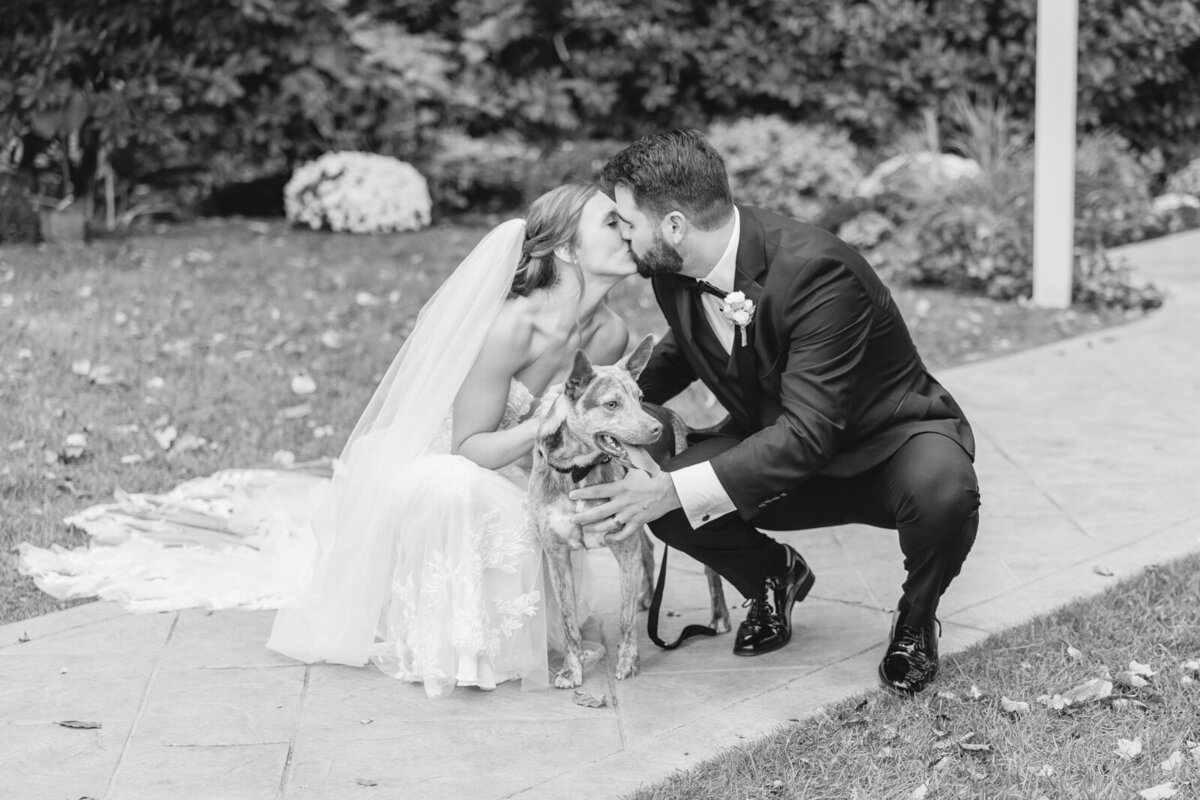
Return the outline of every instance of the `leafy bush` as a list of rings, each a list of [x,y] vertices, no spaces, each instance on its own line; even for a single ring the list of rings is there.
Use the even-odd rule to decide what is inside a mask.
[[[548,148],[541,153],[528,175],[525,186],[525,203],[529,202],[553,187],[569,182],[597,182],[601,171],[607,161],[624,147],[626,143],[614,140],[582,140],[561,142]]]
[[[1169,176],[1166,182],[1165,191],[1169,194],[1185,194],[1200,197],[1200,158],[1195,158],[1174,173]]]
[[[778,116],[765,116],[712,125],[707,138],[725,158],[735,199],[807,221],[815,220],[832,205],[850,200],[863,176],[855,160],[857,151],[846,133],[820,126],[808,126],[790,123]]]
[[[1022,299],[1032,294],[1033,215],[1033,150],[1024,137],[1009,123],[1007,108],[1002,104],[959,102],[951,146],[981,166],[976,175],[965,175],[948,186],[943,180],[909,181],[905,186],[912,194],[890,207],[906,210],[893,245],[881,251],[883,268],[898,271],[913,282],[942,284],[1004,300]],[[1160,305],[1163,297],[1154,286],[1135,281],[1126,268],[1114,265],[1104,251],[1107,236],[1129,233],[1142,223],[1125,216],[1145,206],[1145,213],[1138,220],[1149,219],[1148,170],[1131,152],[1121,137],[1103,132],[1086,138],[1081,146],[1076,191],[1077,242],[1075,261],[1074,303],[1142,310]]]
[[[425,168],[430,184],[430,193],[439,211],[443,213],[461,212],[470,209],[478,211],[500,211],[515,208],[523,202],[525,181],[537,159],[537,149],[510,135],[473,138],[460,131],[452,130],[440,133],[435,152],[426,161]]]
[[[1076,151],[1076,244],[1089,249],[1113,246],[1143,239],[1155,232],[1157,226],[1152,207],[1151,186],[1155,173],[1161,169],[1161,159],[1138,156],[1124,137],[1110,130],[1099,130],[1083,136]]]
[[[13,174],[0,171],[0,243],[8,243],[37,242],[40,237],[40,229],[39,218],[28,191]]]
[[[429,225],[431,218],[431,203],[426,181],[411,165],[389,157],[368,153],[338,152],[327,154],[298,168],[284,189],[285,210],[290,221],[317,229],[369,233],[416,230]]]

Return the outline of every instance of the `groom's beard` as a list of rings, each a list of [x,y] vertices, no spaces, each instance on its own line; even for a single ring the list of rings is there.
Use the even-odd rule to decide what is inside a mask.
[[[680,273],[683,268],[683,260],[679,253],[667,243],[660,231],[655,231],[654,241],[650,249],[644,255],[640,256],[630,248],[630,253],[640,276],[647,278],[663,275],[671,275]]]

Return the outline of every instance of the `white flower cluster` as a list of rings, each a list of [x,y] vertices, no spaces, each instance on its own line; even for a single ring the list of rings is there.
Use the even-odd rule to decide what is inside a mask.
[[[358,152],[331,152],[296,169],[284,190],[285,212],[290,221],[316,229],[368,233],[417,230],[430,224],[432,203],[425,178],[410,164],[387,156]]]

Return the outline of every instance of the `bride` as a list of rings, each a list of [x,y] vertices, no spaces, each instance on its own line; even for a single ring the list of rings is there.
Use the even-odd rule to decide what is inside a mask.
[[[267,646],[292,658],[361,666],[370,661],[397,679],[421,682],[431,698],[463,685],[487,688],[519,677],[528,688],[547,685],[547,615],[541,553],[526,523],[524,501],[539,398],[567,376],[574,351],[582,348],[594,363],[612,364],[629,345],[622,320],[602,303],[611,287],[636,271],[611,201],[592,184],[566,184],[533,201],[524,220],[508,220],[490,231],[421,310],[418,321],[357,423],[328,480],[261,470],[231,470],[184,485],[162,497],[118,494],[118,504],[93,508],[72,520],[112,547],[48,551],[23,545],[20,566],[44,589],[60,597],[99,595],[151,610],[198,604],[280,606]],[[175,511],[195,528],[256,535],[254,554],[191,546],[166,548],[146,534],[167,529],[146,522]],[[253,584],[273,571],[280,590],[265,601]],[[196,499],[221,525],[194,523]],[[168,555],[161,571],[147,570],[147,557]]]

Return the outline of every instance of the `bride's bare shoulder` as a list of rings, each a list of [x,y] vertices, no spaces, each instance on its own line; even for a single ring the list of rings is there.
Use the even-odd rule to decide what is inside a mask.
[[[628,328],[623,318],[607,307],[600,309],[596,327],[588,343],[587,350],[589,357],[599,364],[613,364],[623,356],[628,346],[630,336]]]
[[[527,298],[519,297],[507,300],[502,306],[489,330],[485,344],[486,350],[504,352],[511,358],[519,355],[523,358],[530,349],[535,329]]]

